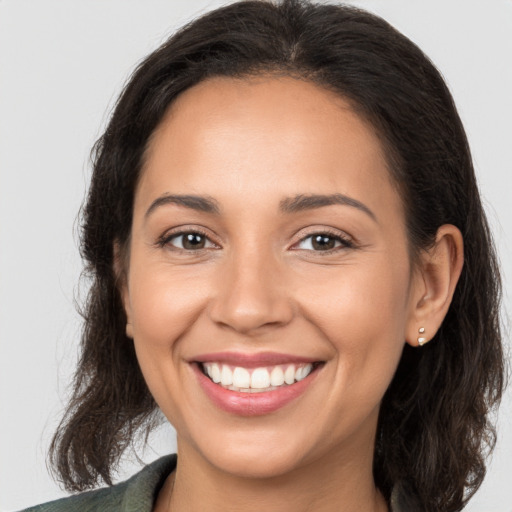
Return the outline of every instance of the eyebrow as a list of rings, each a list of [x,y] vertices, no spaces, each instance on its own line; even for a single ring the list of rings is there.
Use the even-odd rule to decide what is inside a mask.
[[[307,195],[301,194],[281,200],[279,206],[280,211],[287,214],[310,210],[332,205],[340,205],[353,207],[363,212],[375,221],[377,220],[375,215],[368,207],[358,200],[342,194],[337,193],[328,195],[316,194],[311,194]],[[145,214],[146,218],[158,208],[165,205],[174,204],[198,211],[219,215],[220,211],[219,203],[214,199],[207,196],[166,194],[154,200],[148,209]]]
[[[375,214],[363,203],[353,198],[342,194],[336,193],[337,194],[323,195],[315,194],[305,195],[301,194],[291,198],[283,199],[280,203],[280,210],[286,213],[293,213],[306,210],[314,209],[326,206],[335,205],[341,205],[353,207],[363,212],[375,221],[377,221]]]
[[[220,213],[220,209],[216,200],[207,196],[187,195],[172,195],[166,194],[154,200],[144,215],[146,218],[159,207],[170,204],[174,204],[195,210],[207,213],[218,214]]]

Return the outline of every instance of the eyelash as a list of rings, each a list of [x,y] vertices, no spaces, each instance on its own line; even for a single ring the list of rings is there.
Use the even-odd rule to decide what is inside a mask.
[[[326,250],[320,250],[316,251],[308,249],[293,249],[296,250],[305,250],[310,252],[314,252],[320,255],[328,255],[332,254],[341,250],[352,249],[356,247],[353,241],[348,238],[341,235],[338,233],[325,229],[320,231],[316,231],[306,235],[299,240],[296,245],[301,243],[316,236],[322,236],[327,237],[334,240],[335,242],[339,242],[339,246]]]
[[[330,238],[341,244],[339,246],[326,250],[320,250],[316,251],[308,249],[293,249],[296,250],[304,250],[310,252],[314,252],[321,255],[328,255],[343,249],[353,249],[356,247],[352,240],[344,237],[339,234],[329,230],[324,229],[324,230],[313,232],[301,238],[295,245],[299,244],[315,236],[322,236]],[[172,240],[187,235],[198,235],[205,238],[210,241],[211,244],[218,245],[211,241],[207,234],[201,230],[196,228],[189,230],[185,230],[164,234],[157,242],[158,247],[163,248],[169,245]],[[190,253],[199,253],[210,248],[201,248],[196,250],[184,249],[177,247],[172,247],[172,250],[180,251]]]
[[[198,235],[207,239],[213,244],[216,245],[210,239],[206,233],[200,229],[194,228],[195,229],[177,231],[177,232],[166,233],[158,240],[157,245],[162,248],[166,246],[170,245],[171,240],[187,235]],[[199,252],[206,249],[203,248],[198,250],[192,250],[182,249],[177,247],[173,247],[173,250],[180,251],[189,252],[187,253],[195,252]]]

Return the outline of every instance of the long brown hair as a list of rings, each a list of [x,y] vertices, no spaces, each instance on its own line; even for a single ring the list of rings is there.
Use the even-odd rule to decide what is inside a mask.
[[[438,228],[445,223],[457,225],[464,237],[465,263],[450,309],[435,338],[421,350],[405,345],[399,366],[382,402],[375,449],[374,468],[375,482],[387,498],[397,481],[414,491],[426,511],[459,511],[480,485],[485,473],[485,455],[494,447],[495,433],[487,415],[502,395],[504,374],[499,316],[500,280],[493,243],[480,200],[466,136],[451,95],[438,71],[418,47],[379,17],[353,7],[310,3],[305,0],[284,0],[279,3],[258,0],[237,2],[215,10],[186,25],[139,65],[118,101],[105,132],[97,142],[93,154],[94,172],[82,218],[81,247],[91,285],[85,308],[81,351],[71,401],[51,446],[51,461],[68,490],[84,490],[102,480],[110,484],[112,472],[121,455],[138,433],[149,431],[154,425],[156,406],[147,388],[137,362],[132,341],[125,336],[126,321],[113,269],[113,242],[125,247],[130,234],[134,196],[149,138],[176,97],[186,89],[211,76],[243,77],[261,73],[278,73],[307,79],[348,99],[358,113],[372,123],[386,149],[392,173],[404,204],[412,256],[432,244]]]

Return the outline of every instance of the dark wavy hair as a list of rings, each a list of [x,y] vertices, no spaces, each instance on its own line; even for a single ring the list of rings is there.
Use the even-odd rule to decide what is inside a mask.
[[[499,319],[500,279],[494,247],[479,196],[467,139],[450,93],[439,72],[419,48],[381,18],[354,7],[312,3],[306,0],[260,1],[239,1],[210,12],[184,26],[138,66],[119,98],[106,129],[93,150],[93,177],[82,213],[81,247],[91,285],[85,306],[81,353],[69,406],[49,449],[54,471],[69,490],[82,490],[110,480],[122,453],[138,435],[154,428],[157,408],[139,368],[132,341],[125,336],[126,320],[113,267],[113,243],[126,247],[131,227],[134,195],[150,137],[179,93],[214,75],[241,78],[262,74],[294,76],[335,92],[350,102],[354,110],[373,125],[382,142],[405,209],[411,257],[433,244],[438,227],[449,222],[462,231],[465,247],[465,264],[447,316],[432,342],[420,349],[406,345],[396,373],[382,401],[374,454],[374,479],[387,499],[398,481],[414,492],[425,511],[459,511],[480,486],[485,474],[485,457],[495,445],[495,432],[488,415],[500,400],[504,385],[504,367]]]

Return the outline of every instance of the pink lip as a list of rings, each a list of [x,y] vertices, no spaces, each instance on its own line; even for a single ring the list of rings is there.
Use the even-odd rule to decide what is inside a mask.
[[[255,416],[267,414],[276,411],[303,394],[319,373],[320,367],[315,370],[302,380],[291,385],[281,387],[272,391],[255,393],[248,393],[238,392],[226,389],[210,380],[202,371],[199,364],[195,363],[191,365],[201,387],[210,400],[221,409],[227,412],[243,416]],[[218,354],[216,354],[216,362],[218,359]],[[290,362],[289,358],[286,362]]]
[[[202,363],[209,362],[221,362],[235,366],[241,366],[245,368],[253,368],[283,364],[294,364],[319,362],[319,359],[315,359],[282,353],[270,352],[263,352],[252,354],[237,352],[226,351],[213,353],[203,354],[190,359],[190,362],[198,362]]]

